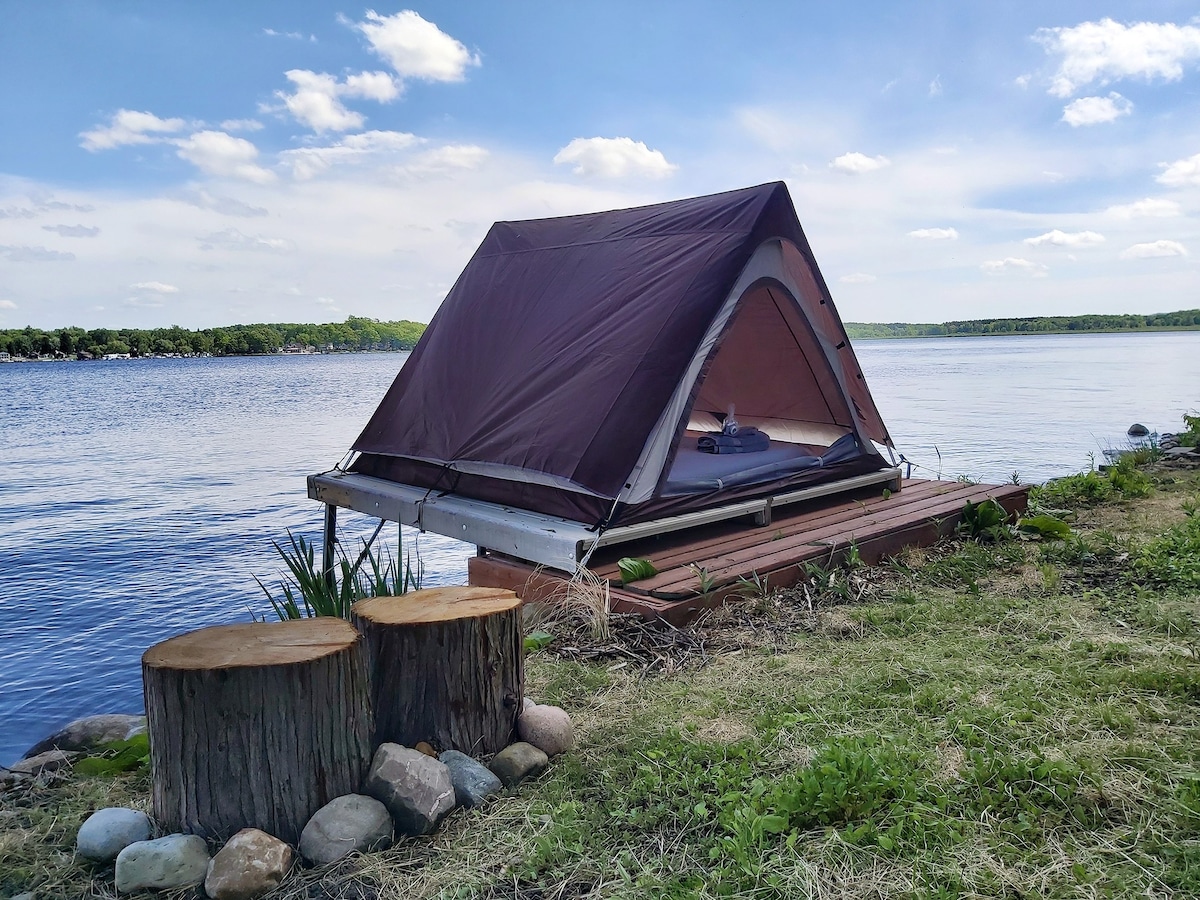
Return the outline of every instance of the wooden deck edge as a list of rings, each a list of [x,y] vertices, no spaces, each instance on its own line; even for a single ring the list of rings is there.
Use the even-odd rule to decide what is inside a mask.
[[[822,565],[834,565],[843,561],[852,544],[857,547],[860,558],[867,564],[875,564],[909,546],[928,546],[953,533],[961,520],[961,511],[950,515],[922,517],[881,534],[859,540],[836,538],[823,545],[797,548],[796,558],[766,571],[748,570],[741,577],[748,577],[753,573],[766,580],[770,588],[788,588],[800,582],[805,578],[804,563],[820,558]],[[564,602],[571,578],[565,573],[490,554],[471,558],[468,563],[468,584],[512,590],[525,602]],[[613,612],[632,612],[651,618],[661,618],[676,625],[686,624],[705,610],[719,606],[743,589],[734,576],[706,594],[693,593],[664,597],[610,584],[610,607]],[[990,494],[1010,514],[1021,513],[1027,506],[1029,485],[982,486],[992,488]]]

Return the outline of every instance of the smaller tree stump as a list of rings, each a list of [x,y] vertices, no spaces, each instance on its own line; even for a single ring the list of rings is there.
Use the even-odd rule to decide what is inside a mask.
[[[375,745],[390,741],[410,747],[423,740],[441,750],[456,749],[473,756],[492,754],[510,744],[522,703],[524,687],[523,646],[519,598],[510,590],[476,587],[445,587],[417,591],[401,596],[374,597],[353,605],[351,619],[366,637],[371,670],[372,703],[375,713]]]
[[[294,845],[309,817],[332,799],[358,790],[371,760],[371,718],[366,649],[358,632],[343,619],[324,617],[281,622],[264,622],[208,627],[151,646],[141,658],[151,752],[152,791],[155,819],[166,832],[181,831],[221,840],[246,827],[257,828]]]

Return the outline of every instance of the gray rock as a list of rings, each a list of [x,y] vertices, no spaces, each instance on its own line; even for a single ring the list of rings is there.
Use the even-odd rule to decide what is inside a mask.
[[[465,808],[473,808],[481,804],[487,797],[498,793],[504,785],[494,773],[477,761],[466,754],[456,750],[443,751],[439,758],[449,769],[458,805]]]
[[[356,794],[349,794],[334,799],[317,811],[303,828],[299,843],[300,854],[312,865],[324,865],[335,861],[354,851],[365,852],[387,849],[392,845],[394,836],[392,819],[387,806],[372,797]]]
[[[573,725],[567,713],[559,707],[536,704],[522,711],[517,724],[517,731],[522,740],[539,748],[549,756],[554,756],[572,749],[575,745],[575,739]]]
[[[20,774],[37,775],[44,771],[55,771],[68,765],[81,755],[79,752],[51,749],[43,752],[25,757],[9,767],[10,771]]]
[[[98,862],[109,862],[115,859],[121,851],[131,844],[150,840],[153,830],[149,817],[143,812],[126,808],[113,807],[101,809],[92,814],[80,827],[77,837],[76,852],[84,858]]]
[[[506,787],[513,788],[527,778],[539,773],[547,767],[549,759],[546,753],[528,742],[516,742],[505,748],[494,756],[489,764],[491,771],[496,774]]]
[[[1146,426],[1139,423],[1135,423],[1128,428],[1127,435],[1133,437],[1141,437],[1148,436],[1150,432]]]
[[[34,892],[27,892],[16,895],[13,895],[9,900],[36,900],[36,896]]]
[[[280,884],[291,868],[293,859],[293,851],[286,843],[258,829],[246,828],[234,835],[209,863],[203,889],[212,900],[251,900],[269,892]]]
[[[87,750],[101,744],[117,740],[126,740],[146,729],[146,716],[107,714],[78,719],[29,748],[25,755],[29,757],[52,749],[69,750]]]
[[[441,761],[394,743],[384,743],[377,750],[365,783],[365,792],[384,803],[392,815],[398,831],[407,835],[416,836],[432,832],[444,817],[455,808],[455,793],[449,769]]]
[[[1170,448],[1167,448],[1162,451],[1164,457],[1168,459],[1175,459],[1186,458],[1197,455],[1195,452],[1196,448],[1178,446]]]
[[[118,892],[129,893],[144,889],[165,890],[200,884],[205,878],[210,860],[204,839],[195,835],[172,834],[156,840],[136,842],[123,849],[116,858],[115,873],[115,885]]]

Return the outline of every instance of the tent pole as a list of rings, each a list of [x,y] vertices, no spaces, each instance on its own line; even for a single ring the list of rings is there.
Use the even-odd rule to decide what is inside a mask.
[[[336,591],[336,571],[333,560],[336,538],[337,506],[328,502],[325,507],[323,543],[322,574],[327,586],[331,593]]]

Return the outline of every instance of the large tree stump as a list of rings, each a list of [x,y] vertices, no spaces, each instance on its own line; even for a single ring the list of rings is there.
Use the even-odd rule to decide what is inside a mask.
[[[509,590],[473,587],[448,587],[422,590],[399,596],[369,598],[353,605],[351,619],[366,637],[371,669],[372,702],[375,713],[375,744],[394,742],[411,747],[424,740],[440,750],[455,749],[476,756],[495,753],[510,743],[523,699],[523,641],[519,598]]]
[[[371,718],[366,649],[358,632],[344,620],[329,617],[208,627],[151,646],[141,659],[150,739],[154,814],[164,831],[183,831],[221,840],[250,825],[295,845],[308,818],[331,799],[359,790],[370,761]]]

